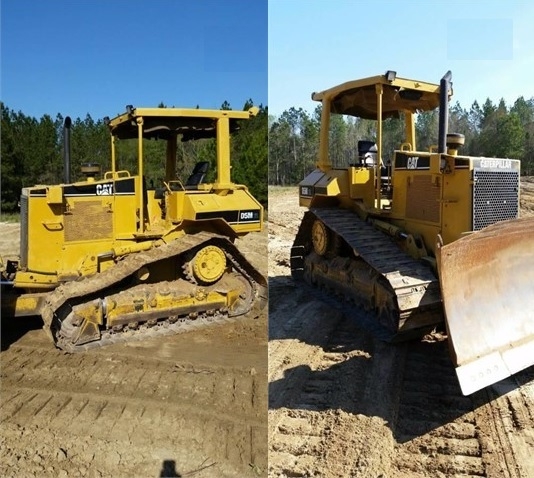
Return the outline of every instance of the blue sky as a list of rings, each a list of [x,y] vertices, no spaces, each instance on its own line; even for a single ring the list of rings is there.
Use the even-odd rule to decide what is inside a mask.
[[[38,118],[44,114],[82,117],[89,114],[95,119],[122,113],[126,104],[149,107],[163,102],[169,106],[186,107],[219,108],[226,99],[234,109],[241,109],[249,97],[257,104],[267,105],[267,0],[175,0],[97,0],[87,1],[65,0],[1,0],[1,56],[0,99],[10,108]]]
[[[316,104],[310,100],[310,94],[348,80],[381,74],[389,69],[397,71],[398,76],[437,82],[449,68],[453,74],[454,100],[467,108],[477,99],[481,104],[488,96],[495,102],[502,97],[510,104],[521,95],[527,98],[534,97],[534,42],[530,36],[534,18],[534,1],[436,0],[432,2],[384,0],[119,0],[113,1],[39,0],[1,0],[1,61],[0,98],[9,107],[35,117],[58,113],[83,118],[88,112],[95,119],[124,112],[124,105],[154,106],[162,101],[170,106],[217,108],[226,100],[235,108],[241,108],[248,98],[268,106],[270,114],[279,114],[292,106],[313,110]]]
[[[401,77],[437,83],[448,70],[452,70],[454,95],[452,101],[458,101],[462,107],[469,108],[475,100],[482,104],[488,97],[495,103],[503,97],[509,106],[520,96],[534,98],[534,42],[532,35],[534,24],[534,2],[528,1],[467,0],[462,2],[453,0],[415,1],[375,0],[269,0],[268,54],[269,58],[269,114],[278,115],[292,106],[312,111],[317,104],[310,99],[312,91],[320,91],[349,80],[382,74],[388,70],[394,70]]]

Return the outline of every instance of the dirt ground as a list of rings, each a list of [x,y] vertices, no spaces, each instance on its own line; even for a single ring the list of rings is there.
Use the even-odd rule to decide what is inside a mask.
[[[466,398],[461,395],[445,342],[390,345],[379,342],[354,323],[295,284],[289,272],[289,252],[304,210],[298,207],[296,189],[271,188],[268,235],[249,235],[239,245],[262,272],[267,274],[266,251],[269,240],[269,365],[267,369],[267,316],[142,343],[118,345],[71,356],[56,350],[46,337],[39,319],[2,320],[0,415],[0,475],[8,477],[226,477],[267,476],[275,478],[296,477],[430,478],[449,477],[524,478],[534,476],[534,367]],[[17,255],[19,230],[17,224],[0,224],[0,255]],[[534,215],[534,177],[522,181],[522,215]]]
[[[250,318],[202,330],[126,345],[115,345],[72,355],[56,350],[42,329],[42,322],[39,318],[2,320],[0,364],[1,372],[0,416],[0,476],[7,477],[204,477],[267,476],[267,311],[258,318]],[[237,243],[255,266],[267,275],[267,233],[250,234]],[[18,224],[0,224],[0,252],[4,257],[17,254],[19,237]]]
[[[301,477],[423,478],[448,477],[525,478],[534,476],[534,366],[466,398],[461,393],[445,341],[431,343],[416,341],[395,345],[380,342],[360,327],[295,283],[290,274],[289,255],[304,209],[299,207],[296,188],[270,188],[269,193],[269,451],[269,476],[274,478]],[[522,183],[522,215],[534,215],[534,178],[526,178]]]

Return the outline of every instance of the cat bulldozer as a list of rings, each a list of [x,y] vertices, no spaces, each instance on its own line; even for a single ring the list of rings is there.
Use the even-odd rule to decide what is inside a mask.
[[[320,141],[317,168],[299,183],[299,204],[307,208],[291,250],[291,274],[318,294],[371,327],[379,338],[390,341],[401,341],[423,336],[445,320],[449,348],[463,394],[468,395],[534,364],[534,218],[519,218],[520,161],[514,159],[464,156],[458,151],[466,139],[460,134],[448,133],[448,104],[453,91],[450,71],[436,84],[401,78],[392,70],[382,75],[351,81],[312,95],[312,99],[322,103]],[[334,167],[329,156],[329,125],[332,114],[347,115],[374,121],[374,137],[360,140],[350,166]],[[414,115],[439,108],[438,144],[424,151],[417,149]],[[383,121],[389,118],[404,119],[404,141],[394,152],[383,152]]]
[[[232,183],[230,172],[230,136],[243,122],[258,114],[257,106],[246,111],[167,108],[137,108],[127,105],[126,112],[112,119],[104,118],[111,135],[111,168],[99,178],[100,164],[86,164],[81,168],[87,177],[80,182],[70,181],[70,118],[66,118],[64,127],[65,175],[64,184],[24,187],[20,198],[21,224],[19,260],[7,261],[2,269],[2,315],[16,317],[41,315],[45,329],[57,347],[69,352],[178,332],[258,312],[266,304],[267,290],[266,280],[235,246],[236,239],[250,233],[261,232],[263,223],[263,207],[250,193],[246,186]],[[177,179],[177,141],[197,140],[201,138],[216,138],[215,182],[206,182],[208,162],[198,162],[188,180]],[[149,139],[166,141],[166,158],[159,187],[148,187],[144,174],[144,146]],[[121,157],[117,141],[132,140],[137,151],[137,169],[134,174],[119,167]]]

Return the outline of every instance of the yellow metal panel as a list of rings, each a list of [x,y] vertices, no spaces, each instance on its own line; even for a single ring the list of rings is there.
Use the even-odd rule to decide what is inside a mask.
[[[336,196],[341,193],[340,187],[338,183],[338,179],[334,176],[327,173],[316,183],[315,188],[315,195]],[[330,173],[334,170],[332,170],[328,173]]]
[[[53,287],[57,284],[57,276],[53,274],[44,274],[33,272],[17,272],[14,283],[15,287],[22,288],[36,288],[49,289]]]
[[[411,152],[403,151],[418,159],[413,161],[407,161],[406,166],[395,168],[393,175],[393,197],[391,215],[394,224],[400,227],[410,234],[421,235],[428,251],[435,251],[437,235],[441,233],[441,221],[440,217],[442,206],[442,176],[431,173],[433,161],[439,162],[439,155],[433,155],[423,152]],[[394,165],[396,162],[397,156],[394,157]]]
[[[46,291],[41,293],[37,293],[25,294],[18,296],[10,294],[3,294],[1,307],[2,311],[2,316],[17,317],[23,317],[39,315],[40,311],[41,305],[46,298],[48,294]]]
[[[59,258],[64,240],[64,227],[50,227],[50,224],[61,224],[63,220],[61,213],[61,208],[54,207],[53,210],[48,203],[46,197],[34,196],[29,196],[28,201],[28,255],[27,266],[29,270],[34,270],[47,273],[55,273],[58,268]]]
[[[48,204],[62,204],[63,202],[63,190],[62,186],[51,186],[47,187],[46,192],[47,200]]]
[[[350,179],[350,197],[353,199],[362,200],[367,207],[374,207],[374,197],[375,193],[374,184],[374,169],[370,168],[355,168],[353,167],[349,169]]]
[[[443,171],[441,170],[444,170],[443,165],[445,163],[445,159],[441,159],[445,157],[446,156],[435,153],[425,153],[430,155],[430,167],[429,172],[434,175],[439,175],[440,177]]]
[[[183,196],[184,200],[184,218],[194,220],[197,213],[220,212],[226,209],[230,208],[229,201],[224,201],[225,197],[207,193],[199,194]]]
[[[337,196],[335,195],[349,196],[350,192],[349,181],[349,173],[347,169],[332,169],[317,182],[315,188],[317,194],[321,194],[329,196]]]
[[[192,211],[187,211],[187,213],[184,213],[184,208],[186,193],[185,191],[172,191],[166,195],[166,211],[167,219],[172,222],[180,222],[184,219],[190,219],[194,217]],[[207,201],[205,193],[203,193],[199,196],[203,198]],[[192,197],[196,197],[196,195],[191,195]]]
[[[224,194],[203,193],[185,194],[176,195],[176,208],[180,207],[179,198],[183,199],[183,214],[182,219],[197,220],[212,220],[223,219],[231,226],[233,230],[239,233],[257,231],[261,230],[263,219],[263,207],[253,197],[246,188],[242,187],[241,188],[229,191]],[[248,214],[251,211],[259,211],[259,215],[257,219]]]
[[[466,232],[471,231],[472,227],[472,213],[473,209],[472,200],[472,192],[471,169],[456,169],[453,174],[447,174],[443,176],[443,203],[442,214],[443,220],[442,231],[443,244],[447,244],[459,238]]]
[[[114,198],[114,212],[113,216],[115,235],[117,237],[131,236],[136,230],[136,210],[138,201],[135,195],[116,195]]]
[[[239,235],[243,235],[250,232],[259,232],[262,230],[263,218],[263,210],[261,210],[260,215],[260,222],[253,223],[247,224],[249,223],[244,223],[232,225],[232,229]]]

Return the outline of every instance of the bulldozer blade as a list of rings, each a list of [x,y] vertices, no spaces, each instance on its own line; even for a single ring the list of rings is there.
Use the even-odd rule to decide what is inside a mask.
[[[534,364],[534,217],[499,222],[437,249],[437,261],[450,348],[463,395],[467,395],[499,381]]]

